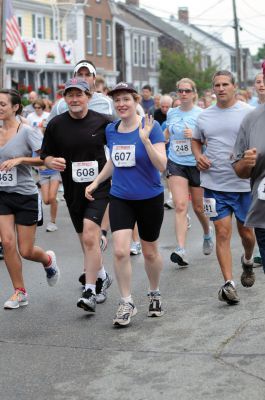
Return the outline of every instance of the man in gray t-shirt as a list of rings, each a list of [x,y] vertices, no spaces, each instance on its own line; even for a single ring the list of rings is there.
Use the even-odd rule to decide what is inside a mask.
[[[265,115],[265,104],[262,104],[245,118],[242,123],[240,129],[234,149],[235,159],[233,166],[238,176],[242,178],[251,178],[252,200],[251,205],[245,222],[245,226],[254,227],[262,261],[264,271],[265,273],[265,142],[264,137]]]
[[[253,270],[253,250],[255,242],[254,234],[252,229],[244,226],[246,215],[251,201],[249,180],[239,179],[235,173],[231,164],[234,146],[241,122],[252,109],[249,105],[237,101],[235,97],[236,86],[233,75],[229,71],[223,70],[215,73],[212,82],[217,101],[216,105],[212,106],[201,113],[198,118],[192,141],[192,149],[197,162],[197,166],[201,173],[201,185],[204,189],[204,211],[214,223],[216,235],[216,253],[225,283],[218,292],[218,300],[233,304],[239,303],[239,297],[235,288],[232,272],[232,258],[230,242],[232,233],[232,214],[234,213],[237,220],[237,227],[244,249],[244,253],[241,260],[243,270],[241,281],[243,286],[252,286],[256,280]],[[206,144],[206,149],[203,154],[203,144]]]

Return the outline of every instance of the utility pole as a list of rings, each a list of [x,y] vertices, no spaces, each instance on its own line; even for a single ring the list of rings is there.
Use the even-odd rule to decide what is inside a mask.
[[[238,85],[240,89],[241,87],[242,82],[241,79],[241,56],[239,42],[239,28],[237,15],[236,6],[236,0],[232,0],[233,4],[234,25],[233,27],[235,30],[235,36],[236,56],[236,65],[237,73]]]

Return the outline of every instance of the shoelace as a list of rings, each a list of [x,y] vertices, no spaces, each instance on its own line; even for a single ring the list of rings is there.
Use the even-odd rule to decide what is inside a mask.
[[[117,312],[117,316],[118,318],[123,316],[125,314],[130,313],[133,307],[130,303],[124,303],[120,304]]]
[[[18,290],[15,291],[15,292],[10,298],[11,301],[16,300],[17,300],[17,299],[19,296],[19,294],[24,294]]]

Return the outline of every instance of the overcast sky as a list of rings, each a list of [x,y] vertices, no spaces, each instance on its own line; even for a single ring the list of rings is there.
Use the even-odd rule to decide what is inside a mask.
[[[160,1],[148,0],[140,0],[140,6],[155,14],[162,16],[164,18],[168,18],[172,14],[177,15],[179,7],[188,7],[189,11],[190,22],[209,32],[214,31],[221,35],[222,40],[233,46],[235,45],[233,22],[233,17],[232,0],[164,0]],[[236,0],[237,14],[242,31],[239,32],[240,43],[243,48],[248,47],[252,55],[256,54],[258,48],[263,46],[265,42],[265,0]]]

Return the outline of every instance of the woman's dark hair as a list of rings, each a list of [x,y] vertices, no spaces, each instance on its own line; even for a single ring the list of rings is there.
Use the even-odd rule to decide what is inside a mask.
[[[5,94],[9,96],[12,106],[19,105],[19,107],[17,111],[16,110],[16,115],[20,115],[22,113],[23,107],[21,100],[21,98],[20,94],[17,90],[13,89],[0,89],[0,94]]]

